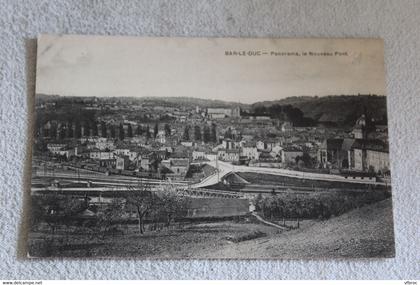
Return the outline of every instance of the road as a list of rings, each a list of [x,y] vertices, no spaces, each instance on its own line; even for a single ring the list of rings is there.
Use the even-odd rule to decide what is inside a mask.
[[[268,221],[264,219],[260,216],[254,212],[251,214],[258,220],[264,224],[280,229],[284,230],[288,230],[288,228]]]

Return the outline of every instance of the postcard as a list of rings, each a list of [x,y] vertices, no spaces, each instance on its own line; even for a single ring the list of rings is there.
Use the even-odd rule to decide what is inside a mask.
[[[43,35],[38,38],[37,53],[34,137],[32,157],[31,207],[28,256],[36,258],[55,257],[133,257],[145,259],[260,259],[373,258],[395,256],[387,117],[383,40],[377,39],[184,38],[155,38],[65,35]]]

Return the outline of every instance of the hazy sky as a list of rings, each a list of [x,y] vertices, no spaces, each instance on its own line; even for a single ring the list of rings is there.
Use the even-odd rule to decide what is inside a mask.
[[[129,96],[138,97],[147,96],[172,97],[183,96],[250,103],[258,101],[279,99],[291,96],[310,95],[323,95],[368,93],[385,95],[383,45],[382,40],[290,39],[186,38],[153,38],[86,36],[43,36],[38,39],[38,51],[36,89],[37,93],[79,96]],[[267,52],[259,56],[249,55],[243,56],[225,55],[226,51],[249,52]],[[324,56],[320,55],[303,55],[304,52],[332,52],[347,52],[347,55]],[[301,56],[289,55],[273,55],[272,52],[299,52]]]

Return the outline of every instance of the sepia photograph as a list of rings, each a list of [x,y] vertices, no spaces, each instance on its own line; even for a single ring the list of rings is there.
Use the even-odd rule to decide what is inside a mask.
[[[30,229],[28,241],[28,256],[32,258],[66,257],[166,259],[305,259],[334,258],[390,258],[395,256],[383,41],[379,39],[354,39],[204,38],[164,38],[64,35],[40,35],[37,42],[36,84],[30,200]]]

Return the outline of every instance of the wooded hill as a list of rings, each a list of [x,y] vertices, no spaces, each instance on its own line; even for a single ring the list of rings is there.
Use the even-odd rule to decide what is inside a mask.
[[[310,118],[320,123],[334,123],[340,125],[352,125],[364,112],[376,121],[381,123],[386,124],[387,115],[386,100],[386,96],[370,95],[358,95],[354,96],[348,95],[340,95],[338,96],[312,97],[308,96],[298,97],[291,97],[275,101],[268,101],[255,103],[251,106],[253,110],[260,110],[266,108],[268,109],[275,105],[285,106],[286,105],[290,105],[302,111],[304,117]]]

